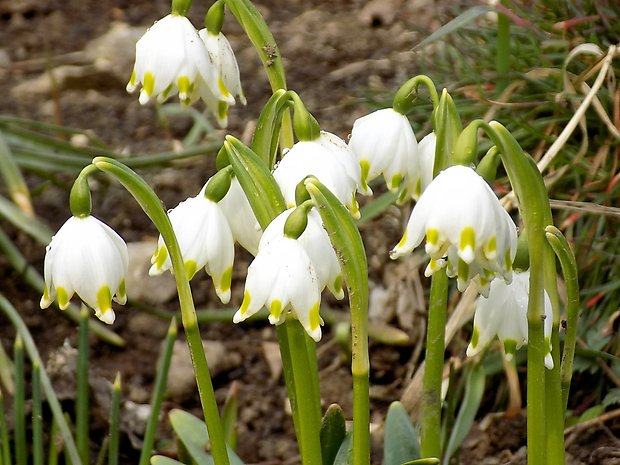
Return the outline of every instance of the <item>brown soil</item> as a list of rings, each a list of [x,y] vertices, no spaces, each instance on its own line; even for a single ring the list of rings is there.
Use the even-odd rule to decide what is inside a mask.
[[[94,56],[82,53],[89,42],[109,31],[115,23],[144,27],[168,13],[168,2],[101,0],[0,1],[0,114],[53,122],[90,131],[115,150],[144,153],[168,150],[192,127],[189,116],[172,117],[166,127],[161,126],[155,106],[141,106],[123,90],[130,71],[134,48],[118,49],[118,61],[126,67],[94,68]],[[390,94],[407,78],[419,72],[411,47],[449,15],[444,2],[390,0],[326,2],[301,0],[281,2],[267,0],[257,3],[279,44],[291,89],[297,90],[324,129],[346,137],[354,120],[368,111],[367,97],[388,101]],[[271,377],[263,346],[276,339],[272,326],[261,324],[238,326],[228,323],[202,325],[203,338],[222,342],[229,353],[240,354],[237,361],[214,377],[216,393],[221,406],[234,381],[239,397],[239,455],[248,463],[298,463],[291,422],[285,406],[285,390],[281,376]],[[112,380],[118,370],[122,374],[124,401],[147,404],[155,374],[155,361],[168,323],[131,307],[119,308],[113,329],[128,342],[125,348],[117,348],[93,338],[91,344],[92,391],[99,392],[103,380]],[[410,346],[397,348],[375,343],[371,345],[372,422],[380,424],[391,401],[399,398],[420,358],[419,351],[423,314],[419,312],[406,318],[393,314],[382,321],[400,325],[413,338]],[[76,345],[76,326],[55,310],[40,311],[38,297],[0,255],[0,289],[17,307],[34,336],[44,359],[57,352],[66,340]],[[248,107],[231,109],[229,133],[246,138],[252,122],[271,92],[256,53],[231,16],[227,18],[224,29],[238,55]],[[137,205],[120,188],[102,178],[94,189],[94,211],[131,243],[155,237],[155,231]],[[523,422],[496,420],[492,429],[506,431],[506,435],[493,435],[477,426],[468,442],[461,464],[523,463]],[[169,208],[196,192],[213,171],[213,154],[179,163],[158,173],[150,171],[143,173]],[[336,401],[351,415],[350,372],[329,330],[318,348],[324,406]],[[387,249],[399,239],[402,215],[396,210],[362,230],[369,249],[372,281],[385,285],[395,274],[393,264],[387,264]],[[29,174],[37,214],[55,230],[69,217],[67,188],[72,176],[60,175],[53,183]],[[610,429],[589,430],[592,446],[576,440],[575,463],[620,463],[614,456],[616,438]],[[45,248],[4,222],[0,223],[36,268],[41,270]],[[106,425],[105,396],[94,396],[92,450],[97,451]],[[219,307],[210,283],[203,274],[192,282],[198,308]],[[128,423],[123,438],[123,463],[136,463],[140,429]],[[240,304],[244,280],[243,267],[251,258],[241,252],[234,273],[235,290],[231,305]],[[199,414],[198,399],[196,394],[165,402],[164,409],[180,407]],[[0,336],[7,352],[15,332],[1,315]],[[66,394],[66,408],[71,408],[71,383],[56,376],[57,388]],[[169,427],[162,421],[159,449],[170,453]],[[48,88],[30,80],[51,74],[57,75],[56,85]],[[201,24],[202,2],[195,3],[190,16],[195,25]],[[380,444],[374,444],[373,463],[381,463]],[[171,311],[176,308],[173,300],[161,306]],[[78,70],[66,78],[66,66]],[[515,440],[507,442],[497,439],[507,436]]]

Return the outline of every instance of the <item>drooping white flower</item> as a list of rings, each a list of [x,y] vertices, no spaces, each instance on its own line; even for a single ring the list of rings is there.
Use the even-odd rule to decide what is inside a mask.
[[[229,303],[231,292],[232,269],[234,258],[234,242],[232,233],[226,218],[218,204],[205,197],[201,192],[198,196],[189,198],[182,202],[168,213],[182,253],[187,278],[191,279],[200,268],[204,267],[207,273],[212,277],[215,290],[222,303]],[[149,271],[149,275],[158,275],[169,269],[173,271],[168,249],[160,235],[157,247],[151,259],[152,266]]]
[[[357,156],[361,167],[361,184],[364,189],[368,189],[368,183],[382,174],[390,191],[398,191],[404,178],[410,175],[409,170],[410,166],[418,167],[417,156],[417,140],[407,117],[391,108],[386,108],[371,113],[355,121],[352,130],[349,146]]]
[[[235,103],[231,94],[226,95],[219,90],[216,70],[207,50],[197,31],[186,17],[175,14],[171,14],[154,23],[136,43],[136,61],[127,89],[131,93],[141,84],[139,100],[141,104],[145,104],[154,96],[160,101],[164,101],[177,90],[182,103],[191,103],[199,97],[195,90],[199,88],[208,88],[218,99],[231,104]]]
[[[528,329],[527,310],[529,298],[529,271],[514,273],[512,282],[508,284],[501,280],[495,278],[491,283],[488,298],[480,297],[476,307],[472,338],[467,350],[467,356],[474,356],[486,347],[496,336],[502,341],[504,353],[509,361],[517,350],[528,341]],[[544,310],[545,364],[549,369],[553,369],[553,360],[551,354],[551,337],[553,317],[551,303],[546,291],[544,297]]]
[[[233,321],[237,323],[242,321],[259,311],[265,304],[270,312],[269,320],[273,325],[283,322],[289,312],[298,319],[311,338],[318,342],[321,337],[321,328],[322,320],[319,314],[320,298],[320,291],[318,277],[308,254],[299,241],[283,235],[279,235],[260,248],[258,254],[249,267],[245,285],[244,298],[241,306],[234,316]]]
[[[435,157],[436,139],[435,133],[431,132],[422,139],[418,144],[418,156],[410,159],[407,175],[405,180],[407,195],[417,200],[421,194],[431,182],[433,178],[434,161]]]
[[[279,185],[288,208],[295,207],[295,191],[298,183],[308,176],[313,175],[330,190],[349,210],[353,216],[359,217],[359,207],[354,195],[358,187],[357,181],[350,173],[355,174],[347,158],[351,156],[350,151],[343,150],[337,153],[336,145],[334,141],[335,135],[321,136],[316,140],[296,142],[274,169],[273,175]]]
[[[403,237],[390,254],[393,259],[409,253],[426,238],[425,249],[431,259],[425,273],[428,277],[446,265],[449,277],[457,276],[459,289],[463,290],[475,276],[481,277],[482,291],[496,273],[500,273],[505,280],[510,280],[512,269],[512,262],[516,253],[516,226],[499,203],[498,199],[482,177],[470,168],[457,165],[442,171],[430,184],[420,197],[413,210]]]
[[[221,32],[218,34],[211,34],[206,28],[199,31],[199,36],[205,45],[209,55],[217,74],[218,93],[214,94],[209,86],[200,86],[196,89],[210,109],[216,116],[221,127],[227,127],[227,117],[229,101],[220,99],[220,95],[229,96],[237,96],[244,106],[246,103],[246,99],[243,93],[240,78],[239,68],[233,51],[228,40]]]
[[[339,263],[326,231],[323,227],[320,216],[316,210],[312,209],[308,214],[308,222],[305,230],[297,239],[309,256],[316,273],[320,291],[327,287],[334,296],[340,300],[345,296],[342,285],[342,275]],[[260,241],[259,251],[265,247],[272,241],[283,235],[285,222],[294,209],[288,209],[276,217],[268,226]]]
[[[121,237],[108,226],[92,216],[74,217],[67,220],[52,239],[46,250],[44,265],[45,288],[40,304],[41,308],[48,308],[56,298],[60,308],[64,310],[68,307],[71,297],[76,293],[89,306],[93,308],[97,317],[108,324],[112,324],[116,318],[111,305],[112,299],[121,304],[126,302],[125,280],[128,266],[127,246]]]
[[[321,131],[317,142],[330,151],[341,165],[351,179],[352,184],[354,183],[357,187],[358,191],[367,195],[371,195],[372,191],[366,186],[365,190],[361,185],[361,168],[357,158],[345,141],[336,135],[325,131]]]
[[[238,242],[242,247],[253,255],[256,256],[262,231],[247,198],[236,177],[232,178],[230,187],[227,194],[220,200],[219,204],[229,224],[234,240]]]

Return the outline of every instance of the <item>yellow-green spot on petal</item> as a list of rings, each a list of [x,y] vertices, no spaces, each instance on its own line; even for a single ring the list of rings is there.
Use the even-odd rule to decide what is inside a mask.
[[[355,219],[359,219],[361,215],[359,209],[359,205],[355,198],[355,193],[353,193],[351,197],[351,205],[350,210],[349,208],[351,214]]]
[[[221,291],[225,292],[231,289],[232,275],[232,267],[231,267],[224,271],[222,275],[218,286],[221,290]]]
[[[405,230],[403,235],[396,247],[397,249],[400,248],[404,247],[405,244],[407,240],[407,230]]]
[[[504,351],[509,361],[516,352],[517,347],[517,343],[518,342],[513,339],[505,339],[503,342],[504,347]]]
[[[459,246],[459,250],[461,258],[468,263],[471,263],[475,257],[474,252],[476,245],[476,235],[475,230],[471,227],[465,227],[461,232]]]
[[[161,96],[162,100],[168,99],[167,98],[172,90],[173,90],[173,85],[172,83],[162,92]]]
[[[368,161],[366,160],[362,160],[360,161],[361,173],[361,183],[364,190],[368,190],[368,178],[370,169],[370,165]]]
[[[155,80],[154,75],[150,72],[146,72],[144,76],[143,85],[143,90],[146,94],[149,98],[152,94],[154,90],[155,84]]]
[[[222,95],[223,96],[227,98],[230,97],[230,93],[225,84],[221,76],[219,76],[218,79],[218,88],[220,92]]]
[[[484,247],[484,253],[487,258],[492,260],[496,257],[497,251],[497,243],[496,236],[492,236],[487,242]]]
[[[403,177],[400,173],[398,173],[393,176],[392,177],[390,183],[390,190],[395,191],[399,188],[402,181]]]
[[[56,290],[57,297],[58,301],[58,304],[61,310],[63,310],[67,308],[69,304],[70,298],[65,288],[61,287],[57,287]]]
[[[510,250],[508,249],[505,254],[504,261],[505,259],[505,268],[507,271],[511,271],[512,269],[512,262]]]
[[[309,316],[309,321],[310,327],[312,331],[316,330],[319,326],[321,321],[319,313],[319,302],[318,302],[310,309]]]
[[[120,281],[119,287],[117,293],[118,296],[125,296],[126,294],[126,283],[124,279]]]
[[[111,308],[111,299],[112,295],[111,294],[110,289],[106,284],[99,289],[97,293],[97,305],[100,311],[104,313]]]
[[[247,311],[249,307],[251,301],[251,297],[249,292],[246,289],[244,292],[244,297],[241,305],[239,311],[241,315],[244,315]]]
[[[269,308],[271,316],[275,319],[279,319],[283,309],[281,301],[277,299],[274,299],[271,303]]]
[[[438,229],[434,228],[428,228],[426,231],[426,240],[427,244],[430,244],[434,246],[437,246],[439,239],[440,233]]]
[[[227,118],[228,110],[228,103],[224,101],[218,101],[218,117],[220,120],[224,120]]]
[[[463,280],[464,282],[468,281],[469,277],[469,273],[470,269],[469,264],[464,261],[465,260],[458,259],[457,271],[457,275],[459,279]]]
[[[197,271],[197,263],[193,260],[187,260],[184,262],[184,266],[186,274],[187,279],[190,280],[193,278]]]
[[[166,246],[161,246],[163,247],[159,248],[155,251],[153,263],[158,270],[162,268],[168,257],[168,252]]]
[[[177,84],[179,91],[179,97],[183,100],[187,99],[189,95],[190,95],[192,91],[192,87],[193,87],[188,76],[182,76],[178,78]]]
[[[343,276],[339,275],[335,278],[333,285],[334,290],[338,293],[339,293],[343,290],[342,283],[342,277]]]
[[[480,335],[477,327],[475,326],[474,325],[473,329],[470,343],[472,348],[476,348],[478,344]]]
[[[136,72],[134,68],[132,71],[132,72],[128,85],[132,87],[134,87],[136,82]]]

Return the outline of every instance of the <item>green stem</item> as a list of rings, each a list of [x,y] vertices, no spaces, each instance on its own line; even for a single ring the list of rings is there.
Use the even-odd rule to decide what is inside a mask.
[[[64,449],[66,454],[74,465],[80,464],[80,458],[69,427],[55,392],[45,370],[41,370],[41,382],[46,398],[62,436],[64,443]],[[31,334],[17,311],[4,296],[0,293],[0,308],[5,314],[11,322],[22,339],[25,348],[32,363],[43,367],[40,356]]]
[[[25,384],[24,361],[24,346],[22,338],[18,332],[14,344],[14,365],[15,379],[14,404],[14,436],[16,463],[18,465],[27,465],[27,457],[25,423]]]
[[[439,104],[439,98],[437,90],[432,80],[427,75],[418,75],[413,77],[400,87],[396,93],[393,100],[393,109],[401,114],[405,115],[412,111],[414,107],[414,103],[417,98],[418,92],[417,90],[420,84],[424,85],[429,91],[432,103],[433,109],[436,109]]]
[[[573,369],[573,362],[574,358],[577,334],[577,328],[579,313],[579,289],[576,259],[564,235],[555,227],[551,225],[546,227],[546,237],[558,258],[560,263],[567,291],[566,331],[561,366],[562,402],[564,411],[566,412]]]
[[[121,377],[120,372],[117,372],[115,380],[113,385],[111,406],[110,415],[110,422],[108,448],[108,465],[118,465],[119,455],[119,442],[120,410],[121,388]]]
[[[43,465],[43,429],[42,406],[41,386],[40,375],[40,366],[35,363],[32,369],[32,439],[33,465]]]
[[[83,464],[89,464],[89,386],[88,382],[89,362],[88,325],[90,311],[86,307],[82,306],[80,315],[77,368],[77,386],[76,409],[76,442],[80,455]]]
[[[318,369],[316,363],[315,343],[308,336],[298,320],[290,319],[278,327],[278,333],[285,377],[294,416],[294,423],[303,465],[322,465],[320,437],[321,414],[320,397],[318,385]]]
[[[139,465],[149,465],[150,459],[157,429],[160,421],[159,416],[164,395],[166,391],[166,386],[173,349],[177,333],[177,327],[176,318],[172,318],[163,347],[163,353],[158,368],[151,401],[151,410],[147,424],[139,461]]]
[[[441,457],[441,389],[443,378],[445,343],[445,331],[447,312],[448,278],[445,272],[439,271],[433,275],[431,285],[426,345],[426,350],[421,409],[421,451],[424,458]]]
[[[499,95],[506,87],[508,83],[508,77],[510,58],[510,22],[509,17],[502,13],[498,13],[497,26],[497,34],[496,69],[497,77],[496,86],[496,90]]]
[[[154,224],[162,236],[171,259],[174,275],[176,281],[182,320],[195,372],[203,413],[211,441],[212,454],[216,465],[228,465],[229,462],[223,430],[218,411],[218,407],[200,334],[191,289],[187,279],[182,254],[171,223],[159,199],[150,186],[132,170],[116,160],[104,157],[93,158],[93,163],[100,170],[115,176],[136,200]]]
[[[1,457],[3,465],[9,465],[12,463],[11,458],[11,451],[9,439],[9,435],[5,408],[4,395],[0,389],[0,435]]]

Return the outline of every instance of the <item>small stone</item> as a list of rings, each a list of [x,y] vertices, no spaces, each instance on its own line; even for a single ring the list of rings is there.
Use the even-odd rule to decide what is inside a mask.
[[[153,240],[138,242],[128,244],[129,266],[126,281],[126,285],[128,297],[143,302],[153,304],[161,304],[170,301],[177,293],[176,283],[173,276],[169,273],[165,273],[159,276],[149,276],[148,271],[151,265],[150,259],[157,246],[157,242]]]
[[[262,346],[263,352],[271,373],[271,378],[274,380],[278,380],[282,373],[282,363],[279,344],[277,342],[267,341],[263,341]]]

